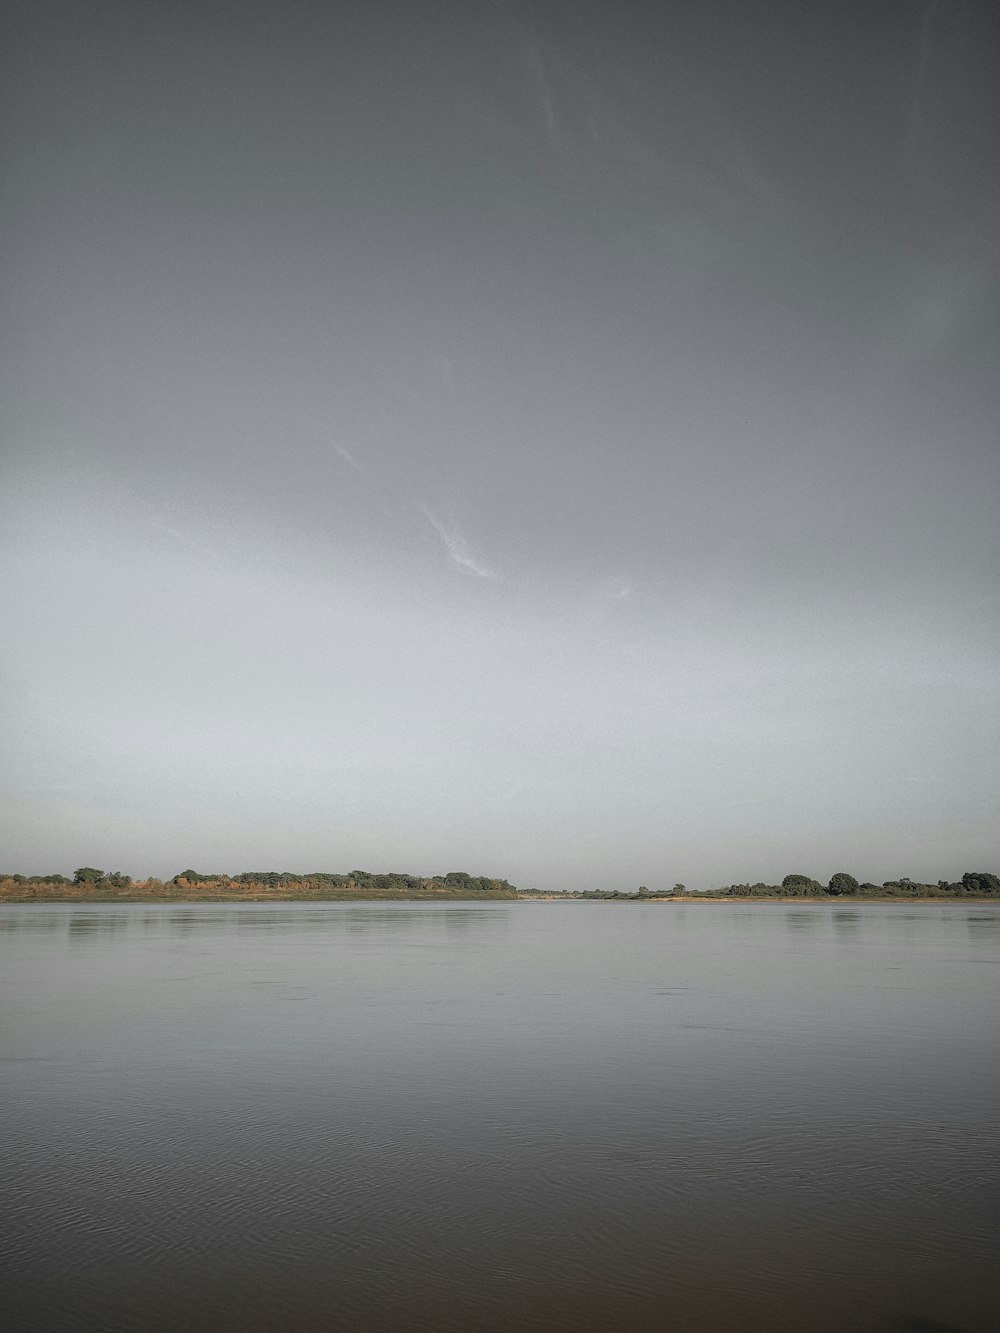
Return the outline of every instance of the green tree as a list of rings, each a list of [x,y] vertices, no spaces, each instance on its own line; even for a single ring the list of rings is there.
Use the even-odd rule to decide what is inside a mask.
[[[74,873],[74,884],[92,887],[101,881],[104,877],[104,871],[90,867],[78,868]]]
[[[854,877],[845,872],[837,872],[832,876],[828,886],[828,893],[835,895],[856,895],[859,890],[859,883]]]
[[[997,875],[987,872],[966,872],[962,877],[962,882],[968,892],[983,895],[1000,895],[1000,879]]]
[[[779,896],[791,896],[796,897],[816,895],[823,892],[822,886],[815,880],[808,876],[800,874],[789,874],[784,877],[781,888],[784,892]]]

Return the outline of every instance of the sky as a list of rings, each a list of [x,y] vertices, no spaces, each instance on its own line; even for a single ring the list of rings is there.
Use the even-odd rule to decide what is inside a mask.
[[[0,540],[0,858],[6,871],[71,873],[78,864],[167,877],[181,870],[467,870],[542,889],[705,887],[796,873],[933,880],[1000,866],[1000,171],[1000,11],[988,3],[550,2],[187,3],[183,0],[14,0],[4,8]]]

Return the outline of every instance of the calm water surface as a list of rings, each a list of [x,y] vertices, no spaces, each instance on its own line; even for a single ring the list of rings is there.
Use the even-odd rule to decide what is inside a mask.
[[[1000,908],[985,905],[382,904],[0,907],[0,1142],[3,1158],[0,1250],[3,1326],[15,1330],[404,1333],[601,1333],[959,1329],[974,1333],[1000,1330]]]

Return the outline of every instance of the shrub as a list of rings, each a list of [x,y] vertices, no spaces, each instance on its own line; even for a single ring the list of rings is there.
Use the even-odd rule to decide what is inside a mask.
[[[835,895],[857,895],[860,886],[858,882],[853,876],[845,872],[837,872],[832,876],[828,886],[828,892]]]
[[[1000,879],[997,875],[987,872],[966,872],[962,877],[962,882],[967,892],[985,895],[1000,895]]]

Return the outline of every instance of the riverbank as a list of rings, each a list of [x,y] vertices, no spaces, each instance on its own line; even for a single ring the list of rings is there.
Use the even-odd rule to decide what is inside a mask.
[[[403,893],[384,891],[341,893],[285,893],[273,891],[202,893],[190,892],[57,894],[36,892],[0,895],[0,905],[157,905],[279,903],[430,902],[493,902],[522,903],[541,902],[668,905],[676,906],[734,904],[801,906],[807,905],[836,906],[939,904],[973,902],[1000,903],[996,896],[980,894],[903,896],[817,897],[700,895],[585,898],[576,893],[554,893],[544,894],[489,892],[411,891]]]
[[[868,904],[905,905],[919,903],[991,902],[1000,905],[1000,900],[994,895],[965,893],[958,895],[952,894],[926,895],[909,897],[891,896],[838,897],[834,896],[736,896],[701,894],[677,896],[626,896],[599,898],[585,898],[579,894],[555,894],[544,895],[518,894],[521,901],[542,901],[667,904],[681,905],[724,904],[804,905],[815,904],[819,905],[862,906]]]
[[[860,882],[843,872],[834,875],[827,886],[803,875],[788,875],[780,885],[762,882],[725,885],[702,892],[689,890],[679,882],[673,890],[555,890],[520,889],[506,880],[454,871],[431,877],[392,872],[351,871],[345,874],[265,871],[206,875],[189,869],[165,881],[152,877],[136,880],[127,875],[83,867],[70,879],[62,874],[44,875],[0,874],[0,903],[157,903],[439,901],[601,902],[663,904],[727,902],[782,903],[892,903],[978,901],[1000,901],[1000,877],[988,872],[966,872],[959,880],[925,883],[903,878],[882,883]]]
[[[324,893],[284,893],[276,891],[203,893],[180,891],[173,893],[122,893],[60,894],[36,893],[4,894],[0,898],[0,904],[57,904],[81,906],[95,904],[121,904],[272,903],[303,902],[316,903],[382,901],[467,902],[494,901],[516,902],[518,895],[499,892],[410,891],[403,893],[382,892]]]

